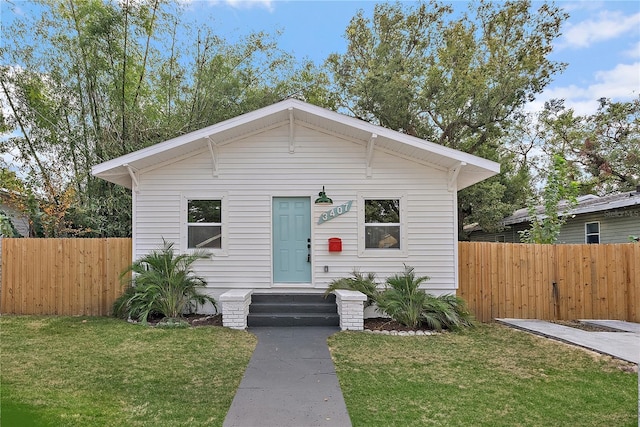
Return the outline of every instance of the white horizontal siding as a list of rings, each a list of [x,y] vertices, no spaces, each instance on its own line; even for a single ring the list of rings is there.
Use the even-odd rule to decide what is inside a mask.
[[[323,185],[336,206],[350,200],[354,202],[350,212],[320,225],[316,224],[320,214],[331,207],[312,205],[312,244],[313,288],[325,288],[331,280],[349,275],[355,268],[365,272],[375,272],[382,279],[403,270],[403,263],[415,267],[417,274],[432,277],[426,286],[435,290],[454,290],[455,272],[454,252],[456,226],[454,216],[455,194],[447,191],[447,176],[445,172],[378,151],[374,153],[371,178],[366,177],[366,146],[343,140],[299,126],[295,130],[295,153],[289,154],[288,125],[255,136],[218,147],[218,176],[212,175],[212,160],[208,150],[153,170],[141,171],[136,199],[135,231],[136,257],[158,247],[162,238],[180,242],[182,218],[180,212],[182,193],[201,194],[204,198],[224,191],[228,198],[228,250],[226,256],[216,256],[209,260],[198,261],[197,270],[208,282],[210,287],[220,289],[249,287],[266,289],[271,287],[271,197],[286,196],[310,197],[312,203]],[[358,195],[363,193],[392,197],[406,196],[407,242],[408,256],[358,257]],[[341,237],[344,250],[339,254],[327,252],[329,237]],[[323,272],[326,264],[330,272]]]

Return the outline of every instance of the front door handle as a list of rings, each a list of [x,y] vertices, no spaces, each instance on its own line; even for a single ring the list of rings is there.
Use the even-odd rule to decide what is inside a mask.
[[[310,252],[311,246],[311,239],[309,238],[307,239],[308,245],[307,243],[308,253],[307,262],[310,263],[310,259],[311,251]]]

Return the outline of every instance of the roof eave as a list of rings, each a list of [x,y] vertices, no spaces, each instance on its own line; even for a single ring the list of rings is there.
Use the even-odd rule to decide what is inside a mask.
[[[500,164],[495,162],[398,132],[332,111],[293,99],[288,99],[280,102],[172,139],[165,141],[96,165],[92,167],[92,175],[127,188],[132,189],[132,181],[129,171],[125,165],[129,165],[135,169],[144,169],[145,159],[161,155],[165,157],[173,152],[178,157],[206,146],[208,136],[215,140],[215,136],[239,126],[245,125],[258,120],[278,119],[278,115],[287,110],[299,110],[336,124],[351,127],[417,148],[438,157],[442,160],[447,159],[452,164],[464,164],[457,178],[456,188],[460,190],[497,174],[500,170]]]

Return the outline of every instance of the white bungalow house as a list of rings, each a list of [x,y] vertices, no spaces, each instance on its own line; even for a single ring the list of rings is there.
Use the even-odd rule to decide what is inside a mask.
[[[222,302],[224,323],[244,328],[249,301],[258,294],[322,294],[332,280],[348,276],[355,268],[364,273],[374,272],[382,279],[402,271],[404,264],[414,267],[417,274],[430,276],[428,291],[435,294],[454,293],[457,287],[457,191],[499,173],[499,164],[293,99],[288,99],[272,105],[94,166],[92,171],[95,176],[133,190],[133,256],[137,258],[161,246],[163,239],[174,242],[181,252],[203,247],[212,255],[210,259],[197,262],[197,271],[208,283],[208,292]]]

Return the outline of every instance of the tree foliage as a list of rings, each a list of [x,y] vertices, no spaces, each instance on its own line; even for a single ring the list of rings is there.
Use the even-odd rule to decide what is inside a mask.
[[[640,181],[640,97],[630,101],[613,102],[607,99],[600,99],[600,105],[597,111],[591,114],[579,115],[571,108],[566,108],[562,99],[545,102],[544,110],[521,117],[509,136],[510,140],[507,144],[517,157],[544,178],[546,171],[553,167],[554,155],[559,154],[567,160],[567,172],[572,180],[579,184],[579,194],[606,194],[634,190]]]
[[[0,237],[22,237],[15,227],[10,217],[7,213],[0,209]]]
[[[276,102],[290,95],[323,107],[347,112],[361,119],[502,163],[501,174],[458,193],[458,224],[477,222],[486,230],[496,229],[501,218],[527,203],[534,193],[532,165],[547,171],[550,165],[534,153],[543,151],[549,160],[560,146],[572,179],[581,183],[581,192],[605,193],[628,190],[638,185],[640,98],[632,102],[613,102],[604,98],[596,115],[577,116],[559,101],[550,103],[536,119],[526,123],[521,107],[536,97],[565,66],[548,58],[566,15],[555,5],[521,0],[493,3],[489,1],[470,3],[467,11],[457,15],[449,5],[433,0],[413,6],[401,3],[380,3],[370,17],[359,11],[346,28],[347,51],[330,55],[322,69],[309,62],[299,63],[278,48],[277,34],[249,33],[233,45],[209,28],[195,27],[184,21],[182,2],[154,0],[116,2],[33,0],[30,14],[1,30],[4,44],[0,49],[1,151],[13,154],[24,182],[24,198],[17,203],[30,215],[36,234],[50,236],[130,236],[131,196],[128,190],[90,176],[93,165]]]
[[[513,158],[500,146],[500,138],[509,127],[515,113],[545,88],[554,74],[562,70],[564,65],[551,61],[548,57],[566,15],[558,8],[546,3],[533,11],[530,1],[513,1],[497,4],[488,2],[470,3],[470,11],[454,18],[451,6],[432,1],[414,7],[385,3],[376,6],[372,18],[360,12],[351,21],[345,34],[348,44],[347,53],[331,55],[326,62],[332,73],[341,106],[357,117],[453,148],[501,162],[506,167],[501,176],[482,183],[482,190],[472,189],[459,193],[459,224],[473,219],[488,227],[514,208],[512,203],[526,199],[526,189],[519,184],[527,177],[526,170],[512,165]]]
[[[602,194],[614,192],[634,190],[640,183],[640,96],[634,100],[627,102],[613,102],[608,99],[600,99],[600,105],[597,112],[591,115],[582,117],[575,132],[582,132],[581,138],[572,140],[570,151],[574,160],[582,169],[586,177],[585,182],[596,192]]]
[[[527,207],[531,225],[529,229],[520,232],[521,241],[525,243],[551,244],[556,242],[562,226],[566,221],[568,212],[577,204],[578,182],[571,180],[568,164],[560,152],[552,156],[552,166],[546,178],[546,184],[542,193],[543,205],[543,211],[539,212],[537,208],[537,200],[533,200]]]
[[[153,144],[267,105],[293,94],[329,107],[333,101],[320,83],[327,78],[311,64],[295,65],[292,57],[278,49],[275,38],[265,33],[250,33],[236,44],[230,44],[209,29],[192,28],[183,22],[180,3],[155,0],[111,2],[42,0],[36,3],[33,14],[3,29],[2,65],[0,69],[1,94],[9,113],[2,118],[2,131],[10,137],[2,141],[2,151],[14,153],[30,186],[45,205],[41,210],[44,223],[52,223],[43,233],[54,236],[74,235],[125,236],[130,234],[131,197],[128,190],[92,177],[89,171],[93,165]]]

